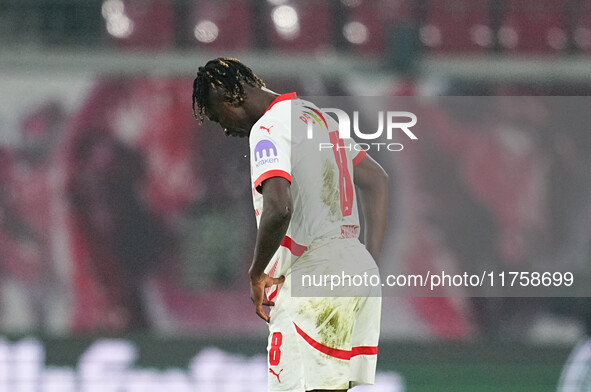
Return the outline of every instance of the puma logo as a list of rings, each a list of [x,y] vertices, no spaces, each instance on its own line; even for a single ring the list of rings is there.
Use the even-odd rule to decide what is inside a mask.
[[[269,127],[268,128],[263,126],[259,126],[261,127],[258,129],[262,129],[266,130],[270,135],[270,130],[273,126],[273,125]]]
[[[274,373],[276,372],[272,370],[274,369],[269,368],[269,372],[277,377],[279,383],[280,382],[281,382],[280,378],[279,374],[280,375],[283,370],[282,368],[279,372],[280,373]]]

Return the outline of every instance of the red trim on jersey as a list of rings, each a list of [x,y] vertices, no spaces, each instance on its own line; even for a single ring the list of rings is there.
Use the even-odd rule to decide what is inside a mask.
[[[280,95],[274,100],[272,102],[266,110],[265,113],[271,109],[275,104],[282,101],[295,99],[297,98],[297,94],[294,92],[290,93],[288,93]]]
[[[362,150],[354,157],[352,162],[354,167],[358,165],[366,156],[367,154],[365,150]]]
[[[255,180],[254,185],[255,189],[260,193],[262,193],[260,189],[259,188],[262,183],[263,182],[268,179],[274,177],[281,177],[286,179],[287,180],[291,183],[291,175],[288,173],[282,170],[270,170],[262,174]]]
[[[275,298],[278,293],[279,289],[277,288],[269,295],[267,295],[269,301],[271,301]]]
[[[279,260],[279,258],[277,258],[274,263],[270,270],[269,269],[268,275],[271,277],[276,277],[274,276]]]
[[[279,290],[277,286],[275,286],[275,290],[271,293],[270,294],[271,288],[268,288],[266,292],[268,300],[273,300],[273,299],[277,294]],[[274,277],[277,267],[279,260],[279,258],[277,258],[274,263],[268,274],[270,277]]]
[[[285,236],[281,244],[281,246],[288,248],[293,255],[298,257],[302,255],[307,249],[307,247],[299,244],[292,240],[289,236]],[[274,291],[267,295],[268,300],[273,300],[278,293],[279,289],[277,286]],[[270,270],[268,275],[274,278],[274,273],[276,269],[278,261],[278,259]]]
[[[344,350],[332,348],[322,344],[315,340],[307,334],[294,323],[296,330],[301,337],[313,347],[319,351],[325,354],[333,357],[339,359],[348,360],[355,356],[360,355],[376,355],[378,350],[378,346],[360,346],[354,347],[350,350]]]
[[[292,240],[289,236],[285,236],[281,244],[281,246],[287,247],[294,256],[300,256],[306,251],[307,247],[299,244]]]

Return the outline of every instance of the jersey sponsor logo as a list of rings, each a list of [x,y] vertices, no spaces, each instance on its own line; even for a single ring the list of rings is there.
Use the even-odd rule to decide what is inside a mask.
[[[267,164],[279,163],[279,161],[277,148],[274,143],[269,140],[263,139],[256,144],[254,151],[254,159],[257,167]]]
[[[270,133],[270,129],[274,127],[274,125],[271,125],[271,126],[267,128],[268,127],[260,126],[259,129],[263,129],[267,131],[269,135]]]
[[[282,368],[279,372],[280,373],[276,373],[272,368],[269,368],[269,372],[277,377],[277,379],[279,383],[281,382],[280,377],[280,375],[283,370]]]

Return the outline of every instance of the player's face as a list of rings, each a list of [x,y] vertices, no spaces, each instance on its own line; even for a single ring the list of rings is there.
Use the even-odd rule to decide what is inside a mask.
[[[210,90],[209,97],[209,104],[205,112],[208,119],[213,122],[217,122],[222,128],[227,136],[248,137],[250,132],[250,126],[248,122],[248,118],[244,109],[239,103],[230,103],[224,100],[223,95],[216,90]]]

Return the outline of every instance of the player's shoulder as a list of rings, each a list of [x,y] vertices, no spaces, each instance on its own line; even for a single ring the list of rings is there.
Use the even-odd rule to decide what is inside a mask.
[[[259,140],[262,138],[269,138],[271,139],[279,137],[290,131],[291,106],[289,102],[279,102],[278,104],[274,105],[262,115],[253,126],[250,135],[250,140]]]
[[[273,103],[259,120],[259,121],[272,119],[287,120],[291,119],[293,115],[303,111],[312,109],[319,110],[315,104],[299,97],[294,92],[289,94],[285,94],[279,97],[277,101]]]
[[[287,123],[280,117],[266,114],[262,117],[253,125],[249,138],[250,141],[257,141],[263,139],[276,139],[280,137],[287,132],[289,132],[289,127]]]
[[[293,111],[304,112],[308,112],[310,111],[317,112],[322,110],[313,102],[305,99],[300,98],[296,98],[298,99],[293,100],[293,105],[292,109]]]

